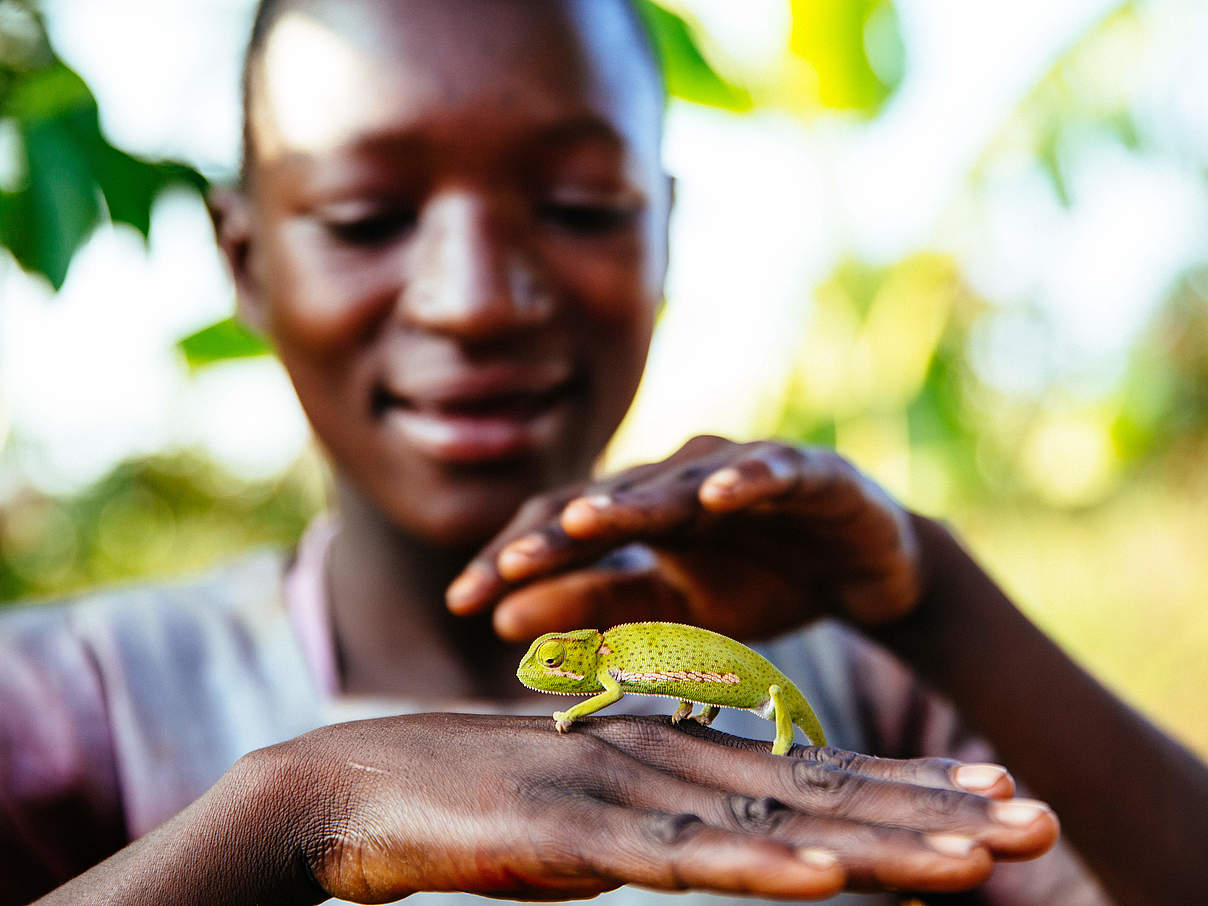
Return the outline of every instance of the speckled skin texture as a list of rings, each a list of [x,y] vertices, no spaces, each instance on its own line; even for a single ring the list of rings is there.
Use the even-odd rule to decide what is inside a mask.
[[[600,694],[566,711],[554,714],[560,730],[566,729],[573,721],[618,700],[625,693],[665,696],[685,702],[750,710],[767,719],[776,719],[772,690],[776,687],[784,714],[778,723],[777,748],[783,752],[791,742],[791,722],[800,727],[814,744],[825,744],[825,736],[811,707],[791,681],[764,657],[741,643],[717,633],[689,625],[666,622],[620,624],[606,631],[584,630],[546,634],[534,641],[516,673],[522,683],[533,690],[563,694]],[[701,722],[712,719],[707,710]],[[682,707],[677,716],[687,714]]]

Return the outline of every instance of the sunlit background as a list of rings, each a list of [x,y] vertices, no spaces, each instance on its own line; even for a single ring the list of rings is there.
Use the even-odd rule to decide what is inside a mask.
[[[1208,284],[1208,2],[987,0],[673,0],[647,7],[672,87],[665,161],[678,182],[668,300],[639,400],[609,455],[612,466],[663,456],[700,431],[835,445],[913,507],[951,521],[1020,605],[1114,688],[1206,755],[1208,726],[1200,694],[1208,680]],[[94,584],[193,571],[255,544],[289,544],[325,500],[323,469],[282,369],[230,322],[234,292],[216,254],[196,185],[231,179],[239,149],[238,70],[252,10],[247,0],[49,0],[0,1],[0,601],[50,597]]]

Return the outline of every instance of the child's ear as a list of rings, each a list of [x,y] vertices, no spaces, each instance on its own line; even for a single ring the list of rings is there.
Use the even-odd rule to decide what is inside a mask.
[[[250,203],[242,191],[227,187],[215,187],[208,193],[206,201],[217,243],[228,263],[236,288],[239,314],[248,326],[261,333],[265,333],[267,326],[263,289],[254,261]]]

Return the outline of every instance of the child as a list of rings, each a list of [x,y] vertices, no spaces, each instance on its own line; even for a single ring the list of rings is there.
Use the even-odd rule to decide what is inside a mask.
[[[1031,787],[1058,806],[1070,841],[1120,902],[1191,903],[1205,881],[1194,843],[1208,837],[1208,785],[1201,765],[1090,681],[1019,615],[939,525],[905,511],[846,463],[826,452],[699,437],[670,459],[592,482],[590,467],[628,406],[642,370],[665,269],[669,187],[658,162],[662,91],[633,9],[623,0],[298,0],[261,5],[247,67],[245,185],[214,198],[215,227],[236,279],[243,315],[271,338],[334,465],[339,519],[314,525],[292,563],[254,556],[198,583],[104,594],[82,603],[7,614],[0,629],[1,900],[18,903],[75,874],[46,903],[309,903],[331,896],[378,903],[425,889],[542,899],[588,896],[626,884],[799,898],[831,896],[842,888],[963,890],[983,882],[998,859],[1034,859],[1054,842],[1057,822],[1044,803],[1013,798],[1013,780],[997,765],[929,757],[894,762],[824,748],[771,757],[765,744],[634,716],[585,720],[564,736],[553,732],[550,701],[531,697],[513,678],[524,642],[541,631],[677,618],[745,638],[781,637],[764,649],[801,684],[840,746],[905,757],[990,751],[959,734],[950,712],[856,629],[878,640],[951,699]],[[994,903],[1102,903],[1094,881],[1063,850],[998,872],[981,893]],[[769,726],[740,722],[725,727],[766,740]],[[347,717],[376,717],[304,732]]]

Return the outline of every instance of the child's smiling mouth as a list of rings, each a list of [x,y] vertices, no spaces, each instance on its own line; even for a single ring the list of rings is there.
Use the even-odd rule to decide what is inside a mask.
[[[451,374],[435,381],[425,381],[401,393],[380,383],[373,388],[372,411],[383,427],[428,458],[452,464],[483,464],[522,457],[554,444],[568,426],[571,406],[583,397],[584,381],[568,367],[497,366]]]

